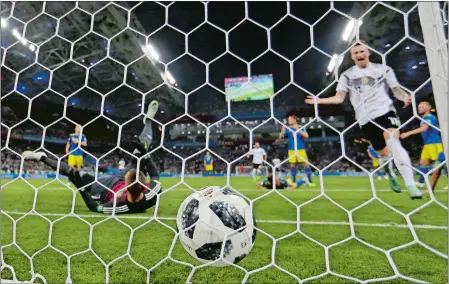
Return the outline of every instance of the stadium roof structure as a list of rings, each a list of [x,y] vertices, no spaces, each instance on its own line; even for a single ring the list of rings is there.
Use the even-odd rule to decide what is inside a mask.
[[[117,5],[111,2],[79,2],[77,10],[74,2],[46,2],[44,7],[43,2],[16,2],[13,11],[11,2],[2,2],[2,27],[6,35],[2,40],[2,57],[5,57],[4,65],[13,71],[20,72],[16,91],[29,97],[37,96],[51,84],[51,89],[42,96],[52,100],[52,90],[68,98],[68,105],[99,109],[101,105],[101,95],[118,88],[105,97],[105,112],[121,109],[116,115],[140,112],[143,97],[139,92],[146,93],[164,83],[166,73],[163,66],[147,52],[145,36],[129,29],[124,30],[128,25],[137,31],[146,32],[131,9],[138,3],[121,2]],[[184,97],[166,85],[149,94],[145,100],[155,99],[173,106],[184,106]],[[15,74],[2,67],[2,94],[13,90]],[[25,22],[27,26],[25,34],[21,37],[24,27]],[[11,13],[14,18],[8,18],[6,13]],[[125,68],[124,64],[132,63]],[[49,70],[54,71],[51,77]],[[9,47],[5,53],[3,48]],[[124,82],[128,84],[120,87]]]
[[[104,93],[113,92],[104,98],[104,113],[117,115],[132,116],[141,111],[142,97],[138,91],[145,93],[166,82],[170,83],[158,88],[145,97],[146,101],[156,99],[167,104],[169,109],[184,108],[184,96],[169,85],[179,84],[178,88],[186,92],[194,90],[204,82],[206,74],[205,66],[191,56],[181,55],[186,51],[209,63],[209,83],[224,92],[223,78],[268,73],[274,73],[276,92],[292,82],[315,94],[322,92],[329,84],[335,84],[335,76],[328,70],[331,59],[316,49],[310,49],[310,30],[313,29],[313,41],[315,46],[328,54],[345,55],[336,68],[341,71],[352,64],[347,50],[354,40],[354,32],[347,33],[351,18],[359,19],[360,38],[366,39],[369,46],[386,55],[387,64],[394,68],[402,84],[411,90],[418,88],[429,76],[424,48],[417,43],[422,40],[416,2],[390,2],[378,3],[373,8],[374,2],[291,2],[289,6],[290,17],[285,18],[288,6],[283,2],[248,2],[248,17],[252,21],[245,21],[245,3],[211,2],[207,4],[208,23],[195,30],[206,19],[204,5],[200,2],[176,2],[165,8],[171,3],[137,2],[77,2],[78,9],[72,2],[17,2],[12,10],[12,3],[2,1],[2,28],[11,32],[2,34],[2,63],[14,72],[30,67],[19,74],[19,82],[16,87],[17,92],[32,97],[46,90],[49,83],[53,90],[69,98],[68,105],[100,109],[103,98],[91,89]],[[2,67],[2,95],[14,91],[14,74]],[[289,87],[279,93],[277,100],[294,96],[301,102],[306,93],[295,87]],[[224,34],[215,27],[229,32],[229,52],[223,56]],[[201,93],[201,99],[212,97],[204,94],[215,90],[206,86],[192,94],[192,98]],[[424,97],[432,90],[428,83],[421,91]],[[407,14],[409,31],[404,29],[404,16],[399,11]],[[271,51],[267,51],[267,33],[271,34]],[[332,95],[335,88],[330,86],[322,95]],[[293,62],[294,75],[290,74],[289,64],[285,59]],[[47,90],[43,97],[51,99],[55,95]],[[442,4],[442,11],[447,11],[447,4]],[[373,53],[373,60],[380,60],[379,56]],[[48,70],[53,70],[53,77],[48,76]],[[171,25],[159,30],[166,22]],[[404,37],[407,31],[413,39]],[[23,35],[24,22],[27,26]],[[131,63],[127,68],[121,65]],[[335,10],[329,11],[332,4]],[[57,28],[58,34],[53,36]]]

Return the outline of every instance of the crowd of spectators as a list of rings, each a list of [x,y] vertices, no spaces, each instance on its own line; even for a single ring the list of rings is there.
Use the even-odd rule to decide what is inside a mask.
[[[362,171],[355,163],[366,169],[370,169],[372,164],[366,150],[355,144],[350,140],[346,140],[344,147],[346,157],[342,157],[340,141],[333,141],[306,143],[308,157],[313,168],[329,171]],[[153,159],[162,173],[178,174],[182,173],[187,174],[201,173],[203,169],[203,159],[205,152],[204,147],[195,147],[167,146],[167,150],[160,149],[153,152]],[[248,144],[235,143],[221,134],[213,138],[219,145],[211,148],[214,159],[214,170],[218,173],[226,173],[229,165],[232,174],[236,166],[251,166],[251,160],[246,157],[249,150]],[[26,149],[37,149],[42,141],[27,141],[23,139],[24,135],[43,137],[43,128],[28,120],[8,132],[3,126],[1,131],[3,145],[9,135],[9,148],[19,154]],[[106,164],[111,168],[117,168],[121,158],[127,159],[126,155],[117,150],[104,156],[107,151],[116,147],[117,142],[116,138],[97,135],[92,140],[90,135],[87,151],[95,157],[103,157],[101,163]],[[59,143],[45,141],[45,148],[60,157],[64,156],[65,141],[72,130],[73,124],[63,124],[57,127],[47,127],[45,131],[45,138],[60,139]],[[1,157],[3,173],[12,173],[20,171],[21,159],[11,151],[4,150]],[[275,157],[284,162],[287,158],[286,143],[268,143],[262,146],[267,150],[269,164]],[[202,110],[195,115],[204,112],[210,115],[214,113],[210,107],[220,109],[220,103],[226,108],[226,103],[222,97],[216,97],[217,104],[201,104],[199,100],[195,100],[194,109]],[[2,106],[2,122],[8,126],[17,124],[20,120],[9,107]],[[25,172],[48,172],[52,170],[40,163],[26,161],[21,169]],[[120,140],[128,140],[137,132],[136,127],[141,127],[141,119],[134,124],[130,124],[122,129]],[[165,141],[174,142],[205,142],[204,136],[196,136],[193,140],[188,137],[170,137],[166,132]],[[267,101],[245,103],[245,111],[259,112],[267,105]],[[417,160],[419,152],[419,146],[412,143],[407,146],[412,156],[412,160]],[[89,155],[85,155],[85,161],[89,164],[95,164],[95,160]],[[278,100],[285,103],[286,110],[289,103],[294,104],[293,100]],[[289,165],[285,162],[282,167],[287,170]],[[238,110],[240,105],[236,104]],[[183,165],[183,158],[186,162]]]
[[[345,157],[341,157],[341,144],[337,141],[329,141],[306,144],[308,157],[312,167],[329,171],[346,172],[357,171],[361,171],[360,167],[370,170],[372,164],[366,150],[355,144],[345,145]],[[206,150],[200,147],[178,147],[174,147],[165,149],[161,148],[155,149],[152,153],[152,158],[156,164],[160,173],[173,174],[198,174],[204,172],[203,161]],[[214,157],[214,172],[227,174],[228,164],[230,164],[230,173],[235,173],[235,168],[242,165],[248,167],[252,165],[252,160],[247,155],[249,148],[247,144],[242,145],[222,145],[211,148],[211,153]],[[14,146],[10,147],[12,151],[6,150],[1,151],[2,173],[19,173],[21,166],[21,160],[18,154],[24,151],[37,146],[32,143],[27,145]],[[129,160],[131,157],[127,154],[119,150],[105,155],[93,152],[89,155],[85,155],[84,160],[86,165],[94,166],[97,163],[95,157],[102,157],[97,161],[103,165],[107,165],[107,167],[117,169],[120,159]],[[284,144],[276,145],[261,145],[266,149],[268,156],[268,161],[271,165],[273,159],[278,158],[284,162],[287,158],[287,150]],[[42,163],[28,161],[24,161],[22,169],[23,173],[52,173],[52,169]],[[59,151],[50,151],[67,163],[67,158],[64,154],[62,145],[58,145],[57,147],[53,146],[52,149],[59,149]],[[281,169],[288,171],[289,165],[287,162],[282,164]],[[419,148],[415,147],[412,152],[418,154]],[[183,158],[185,161],[183,170]],[[329,149],[334,149],[334,151],[329,151]]]

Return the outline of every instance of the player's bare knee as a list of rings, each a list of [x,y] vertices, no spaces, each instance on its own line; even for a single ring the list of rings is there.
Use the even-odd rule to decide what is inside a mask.
[[[383,132],[384,138],[386,140],[393,138],[398,139],[400,134],[398,130],[394,128],[389,128],[385,130],[388,130]]]
[[[390,153],[390,149],[386,146],[382,149],[377,151],[380,156],[389,156],[391,152]]]
[[[423,166],[428,166],[430,163],[428,159],[421,159],[420,161],[420,165]]]

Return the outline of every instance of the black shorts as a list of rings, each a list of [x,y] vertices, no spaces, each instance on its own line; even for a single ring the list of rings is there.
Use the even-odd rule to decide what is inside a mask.
[[[257,169],[262,165],[260,164],[254,164],[253,162],[253,169]]]
[[[374,149],[377,151],[384,149],[386,146],[386,142],[384,136],[384,130],[380,128],[376,125],[371,122],[369,122],[361,127],[364,135],[364,138],[370,141]],[[395,112],[391,111],[386,114],[379,117],[373,120],[376,123],[386,129],[391,128],[395,128],[395,129],[399,128],[401,124],[399,119]]]

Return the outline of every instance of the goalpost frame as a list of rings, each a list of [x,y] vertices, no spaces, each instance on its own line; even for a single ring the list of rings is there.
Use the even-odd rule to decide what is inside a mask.
[[[438,114],[438,119],[442,137],[446,159],[446,164],[449,165],[448,160],[449,155],[448,154],[449,144],[448,146],[449,118],[448,113],[449,107],[448,84],[448,76],[449,72],[448,67],[448,42],[445,37],[444,28],[439,5],[439,2],[418,2],[418,9],[421,27],[422,29],[428,65],[430,73],[433,92],[436,107]]]
[[[438,119],[441,132],[446,160],[446,165],[449,169],[448,141],[449,123],[448,109],[449,111],[448,78],[449,71],[448,66],[448,42],[445,36],[443,23],[439,6],[439,2],[418,2],[418,8],[419,16],[424,40],[427,59],[431,78],[432,86],[436,108],[438,112]]]

